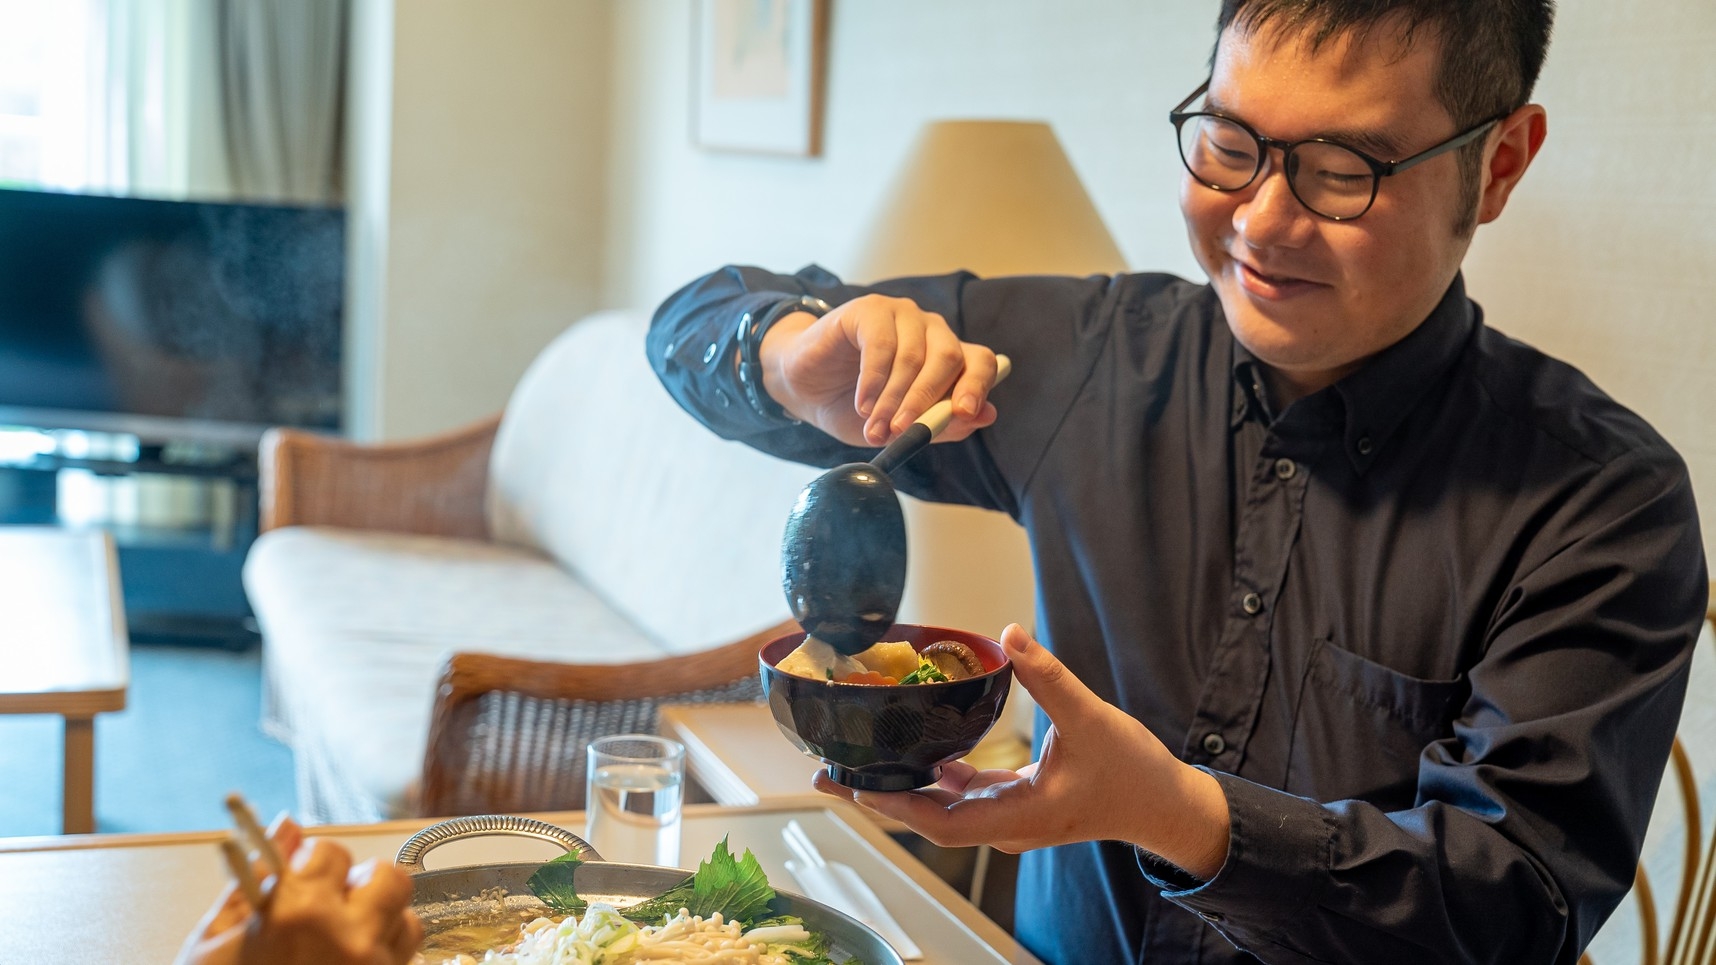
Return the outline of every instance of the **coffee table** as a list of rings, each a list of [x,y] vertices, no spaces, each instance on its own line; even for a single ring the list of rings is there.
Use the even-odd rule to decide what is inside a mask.
[[[168,962],[227,879],[216,845],[226,831],[148,835],[106,835],[0,839],[0,960],[99,965],[115,962]],[[735,851],[752,850],[772,882],[792,888],[784,862],[791,856],[779,834],[788,820],[798,820],[828,859],[852,866],[924,952],[920,965],[1034,965],[1039,962],[1004,931],[876,827],[855,807],[817,794],[746,809],[694,804],[684,810],[682,862],[694,864],[725,836]],[[559,849],[520,839],[486,837],[456,842],[435,850],[427,863],[433,868],[486,862],[548,860]],[[340,841],[360,860],[373,857],[391,860],[402,842],[432,820],[414,818],[371,825],[312,828],[310,833]],[[535,815],[574,832],[584,826],[581,811]]]
[[[68,834],[94,831],[94,715],[125,709],[129,674],[128,642],[113,542],[106,532],[65,530],[53,527],[0,527],[0,714],[56,714],[64,718],[63,829]]]

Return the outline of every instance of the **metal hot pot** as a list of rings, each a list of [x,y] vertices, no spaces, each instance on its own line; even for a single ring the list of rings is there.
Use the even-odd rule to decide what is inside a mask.
[[[523,836],[550,842],[579,855],[585,863],[578,867],[574,880],[580,898],[622,907],[655,897],[683,881],[691,873],[685,870],[604,861],[591,845],[571,832],[543,821],[515,816],[483,815],[451,819],[423,829],[404,842],[395,861],[414,878],[413,908],[424,922],[429,938],[427,947],[434,948],[434,936],[473,922],[505,917],[521,923],[539,915],[552,915],[547,905],[530,892],[527,881],[542,866],[541,862],[500,863],[426,870],[422,860],[437,847],[458,840],[489,835]],[[832,959],[850,959],[869,965],[903,965],[899,955],[873,930],[841,912],[813,900],[779,890],[770,905],[772,914],[799,916],[810,930],[829,936]]]

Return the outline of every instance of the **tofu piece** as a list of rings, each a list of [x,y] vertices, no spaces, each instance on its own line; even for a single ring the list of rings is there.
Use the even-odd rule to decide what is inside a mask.
[[[778,662],[776,668],[780,671],[798,676],[821,680],[830,679],[830,670],[834,679],[865,671],[866,667],[857,660],[840,653],[824,642],[813,637],[807,637],[801,645]]]

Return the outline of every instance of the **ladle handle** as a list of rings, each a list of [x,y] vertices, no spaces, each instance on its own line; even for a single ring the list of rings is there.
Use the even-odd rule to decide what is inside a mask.
[[[880,451],[870,462],[880,471],[886,472],[910,458],[940,435],[952,421],[953,413],[952,399],[943,399],[930,407],[909,427]],[[1009,356],[998,354],[995,385],[1004,380],[1012,372]]]

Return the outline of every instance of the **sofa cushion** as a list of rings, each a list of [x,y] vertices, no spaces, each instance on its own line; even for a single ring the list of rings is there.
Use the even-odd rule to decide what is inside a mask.
[[[800,490],[818,472],[718,438],[682,411],[657,380],[643,353],[647,315],[617,311],[596,314],[574,324],[536,358],[508,402],[493,450],[488,493],[489,528],[494,539],[547,552],[672,653],[696,652],[764,629],[789,617],[780,576],[780,541],[787,516]]]
[[[667,655],[657,643],[541,553],[523,548],[467,540],[314,527],[291,527],[263,534],[253,546],[245,564],[244,582],[268,641],[264,656],[271,728],[320,768],[353,779],[357,794],[382,803],[383,815],[404,815],[421,769],[437,680],[442,664],[455,651],[480,651],[535,659],[602,664],[654,659]]]

